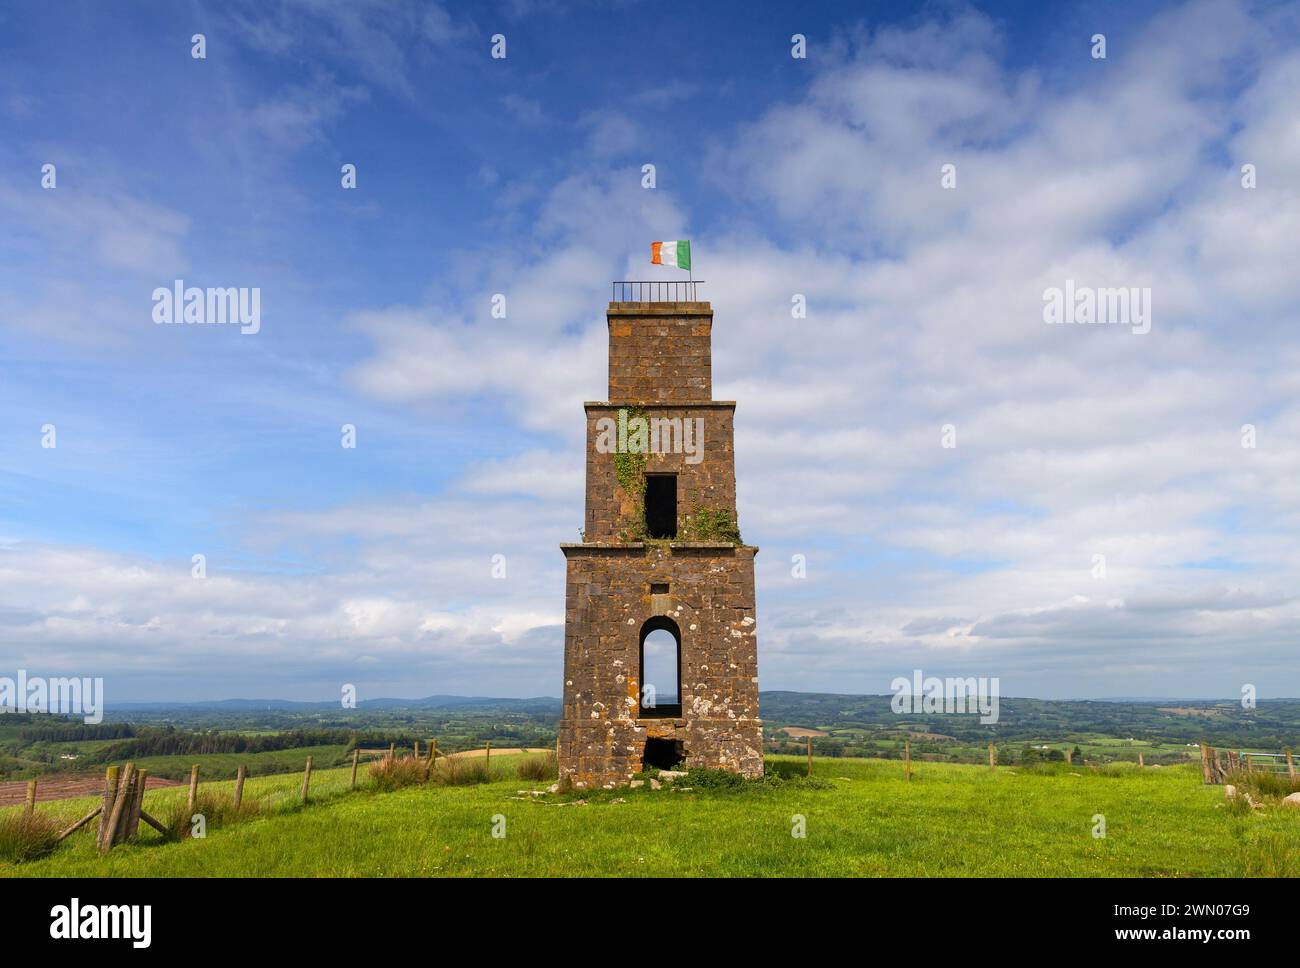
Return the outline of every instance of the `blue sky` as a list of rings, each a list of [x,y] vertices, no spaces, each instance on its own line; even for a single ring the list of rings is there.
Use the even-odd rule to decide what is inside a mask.
[[[1300,229],[1300,31],[1294,7],[1246,4],[705,4],[678,18],[651,4],[288,3],[7,5],[0,22],[0,670],[106,676],[108,700],[333,696],[346,681],[368,695],[559,694],[564,563],[556,545],[577,538],[582,503],[582,400],[604,398],[604,306],[611,278],[650,278],[649,241],[689,237],[715,309],[715,396],[736,399],[741,527],[758,556],[761,687],[880,693],[909,672],[1000,676],[1004,694],[1234,696],[1249,682],[1263,697],[1300,694],[1300,550],[1295,241]],[[1152,332],[1043,325],[1042,292],[1065,283],[1151,288]],[[261,288],[262,330],[154,325],[150,293],[179,277],[189,285]],[[808,297],[808,319],[790,318],[793,293]],[[807,35],[807,59],[790,57],[791,34]],[[357,449],[339,447],[342,424],[357,426]],[[344,163],[357,165],[358,188],[339,186]],[[1089,56],[1095,32],[1107,35],[1107,59]],[[506,555],[507,578],[490,578],[491,555]],[[488,312],[496,292],[509,298],[505,321]],[[208,578],[190,577],[193,554],[207,556]],[[57,165],[57,188],[41,188],[42,165]],[[792,555],[808,557],[808,578],[791,577]],[[207,59],[191,57],[192,34],[206,35]],[[495,33],[506,35],[506,59],[488,56]],[[946,163],[957,165],[956,189],[939,185]],[[43,425],[56,426],[57,448],[40,447]],[[1242,187],[1241,165],[1256,166],[1257,187]],[[956,427],[957,447],[940,447],[943,425]],[[656,165],[656,188],[640,186],[645,163]]]

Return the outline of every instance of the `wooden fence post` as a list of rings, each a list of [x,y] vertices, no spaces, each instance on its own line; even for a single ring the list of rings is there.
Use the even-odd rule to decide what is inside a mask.
[[[1251,754],[1247,753],[1245,758],[1246,766],[1246,772],[1253,772],[1253,759]]]
[[[912,777],[910,749],[910,738],[905,741],[905,748],[904,752],[905,756],[905,779],[909,781]]]
[[[1210,760],[1209,749],[1206,743],[1200,742],[1200,749],[1201,761],[1203,776],[1203,784],[1211,784],[1210,766],[1209,765]]]
[[[485,771],[490,775],[490,764],[491,742],[487,741],[485,744]]]
[[[359,748],[354,748],[354,751],[352,759],[351,778],[351,787],[355,789],[359,755]]]
[[[236,812],[241,808],[245,781],[247,776],[247,769],[245,765],[241,765],[238,767],[234,793],[234,808]]]
[[[196,805],[199,780],[200,765],[196,763],[192,765],[188,795],[187,800],[187,809],[192,813]]]
[[[420,741],[416,739],[413,745],[413,757],[417,762],[420,758]]]
[[[1139,768],[1144,768],[1144,754],[1139,751],[1138,754],[1138,764]]]
[[[116,797],[120,772],[118,766],[110,766],[106,768],[104,789],[102,794],[99,826],[97,836],[97,846],[102,852],[108,829],[108,822],[113,809]]]
[[[1212,750],[1212,765],[1211,782],[1216,784],[1220,782],[1224,779],[1225,773],[1219,750]]]
[[[128,838],[130,818],[133,812],[140,778],[138,770],[128,770],[123,773],[122,783],[114,808],[114,821],[111,833],[113,846],[124,843]]]
[[[148,773],[147,769],[142,768],[137,771],[136,778],[136,786],[129,810],[125,831],[125,838],[134,838],[137,834]]]
[[[306,760],[301,793],[301,800],[303,804],[308,803],[309,785],[312,767],[312,757],[309,755]]]
[[[995,769],[996,765],[995,745],[991,741],[988,748],[988,761],[990,769]]]
[[[28,780],[26,791],[26,796],[24,812],[29,815],[33,813],[35,808],[37,787],[37,779]]]
[[[812,757],[812,737],[808,736],[806,739],[807,751],[807,776],[812,777],[813,762]]]
[[[114,803],[99,846],[101,853],[108,853],[116,842],[118,829],[121,822],[121,818],[127,803],[135,768],[133,763],[128,762],[121,772]]]
[[[1286,761],[1289,778],[1294,783],[1296,776],[1296,772],[1292,752],[1289,748],[1286,752]]]
[[[1067,765],[1072,765],[1072,749],[1067,749],[1065,752],[1065,758]]]
[[[395,757],[395,742],[390,742],[390,745],[388,755],[388,760],[393,760]]]

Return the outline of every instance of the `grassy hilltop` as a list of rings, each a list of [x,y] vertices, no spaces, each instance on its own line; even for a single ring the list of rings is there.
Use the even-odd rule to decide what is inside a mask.
[[[494,781],[474,786],[419,785],[382,793],[367,779],[349,792],[347,769],[314,772],[310,805],[297,805],[298,774],[250,779],[245,798],[260,804],[258,815],[208,831],[205,839],[164,842],[152,831],[100,858],[88,829],[73,835],[49,857],[23,863],[0,863],[0,876],[615,876],[642,875],[681,876],[913,876],[1203,876],[1300,874],[1300,810],[1273,805],[1257,811],[1227,805],[1222,787],[1205,787],[1193,766],[1138,769],[1134,766],[998,768],[922,762],[909,783],[896,760],[817,759],[814,784],[797,779],[746,784],[742,789],[632,790],[538,797],[523,793],[546,785],[517,778],[513,757],[493,757]],[[184,788],[148,791],[144,809],[161,818],[184,803]],[[94,807],[96,798],[41,804],[37,810],[72,821]],[[806,818],[806,839],[791,837],[796,815]],[[492,837],[494,818],[504,815],[506,837]],[[1106,837],[1093,837],[1097,814],[1105,817]],[[204,784],[204,792],[230,791],[230,782]],[[788,772],[802,762],[784,759]]]

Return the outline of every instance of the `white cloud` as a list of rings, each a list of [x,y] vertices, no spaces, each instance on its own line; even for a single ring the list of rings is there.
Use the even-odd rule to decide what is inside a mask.
[[[1220,652],[1226,668],[1250,669],[1252,635],[1295,627],[1295,607],[1276,592],[1298,557],[1271,533],[1289,511],[1300,449],[1282,427],[1296,427],[1294,329],[1236,337],[1255,318],[1293,317],[1300,286],[1284,239],[1300,230],[1300,202],[1281,177],[1252,193],[1214,156],[1221,146],[1253,146],[1276,172],[1294,172],[1300,153],[1286,96],[1295,53],[1271,50],[1268,27],[1231,5],[1192,5],[1153,24],[1098,80],[1059,90],[998,66],[996,29],[974,13],[914,31],[883,30],[822,71],[804,100],[775,106],[710,155],[737,198],[769,205],[781,224],[698,240],[715,307],[715,396],[738,399],[737,453],[744,532],[786,554],[804,547],[822,569],[813,600],[836,604],[824,629],[780,563],[760,571],[766,677],[827,687],[826,670],[912,660],[921,646],[932,662],[975,661],[1043,693],[1072,654],[1086,683],[1100,667],[1121,669],[1135,642],[1170,651],[1125,693],[1211,689],[1175,659],[1189,636]],[[444,393],[477,390],[530,401],[520,422],[568,433],[578,424],[573,409],[546,405],[566,384],[603,374],[603,321],[562,299],[539,332],[512,332],[510,341],[428,326],[378,338],[379,352],[357,375],[378,392]],[[1156,320],[1147,337],[1109,328],[1047,327],[1042,321],[1042,290],[1071,278],[1090,286],[1151,286]],[[629,210],[597,204],[589,181],[575,178],[554,189],[540,228],[553,238],[546,264],[593,272],[584,244],[591,234],[617,243]],[[1243,91],[1221,81],[1240,60],[1259,63],[1259,77]],[[1259,422],[1269,445],[1253,452],[1240,447],[1240,424]],[[939,164],[958,163],[958,190],[940,189]],[[556,325],[585,318],[578,331],[557,348]],[[790,296],[807,295],[809,319],[791,319]],[[958,426],[958,449],[939,447],[940,426]],[[496,467],[503,493],[519,479],[512,463]],[[1107,555],[1107,581],[1091,578],[1092,554]],[[899,574],[870,563],[874,553],[903,560]],[[801,663],[811,641],[827,649],[815,668]],[[1199,600],[1254,602],[1249,608],[1201,608]],[[947,615],[977,616],[954,628]]]
[[[692,237],[714,301],[714,395],[736,399],[741,529],[759,545],[759,642],[764,686],[881,691],[910,668],[1001,675],[1004,694],[1234,694],[1242,680],[1294,695],[1300,517],[1300,337],[1294,323],[1300,288],[1290,241],[1300,236],[1300,135],[1292,106],[1300,55],[1276,41],[1269,16],[1240,5],[1194,3],[1160,17],[1098,66],[1087,59],[1055,81],[1005,67],[997,25],[973,12],[916,28],[863,33],[824,59],[805,97],[770,106],[745,126],[719,132],[707,157],[724,213],[699,227],[678,195],[641,189],[638,165],[625,158],[642,133],[608,112],[589,115],[583,161],[558,183],[502,184],[499,216],[526,225],[490,250],[461,255],[465,291],[437,288],[424,304],[358,306],[346,319],[369,343],[347,380],[386,405],[496,422],[516,452],[474,457],[445,492],[423,498],[264,513],[245,523],[250,550],[313,562],[322,575],[215,573],[207,584],[192,583],[187,569],[86,550],[20,544],[0,550],[0,584],[10,596],[0,634],[54,659],[157,657],[194,669],[217,643],[270,675],[308,660],[326,676],[380,660],[490,683],[507,663],[526,694],[558,690],[563,563],[555,546],[581,526],[583,400],[604,397],[607,278],[644,275],[649,239]],[[1090,286],[1150,286],[1156,313],[1150,334],[1042,323],[1042,291],[1071,279]],[[154,258],[178,253],[184,226],[155,211],[126,209]],[[374,83],[402,86],[374,63],[390,42],[379,35],[358,57]],[[940,164],[958,165],[958,189],[940,188]],[[489,558],[504,553],[511,578],[491,580]],[[1259,188],[1241,189],[1239,166],[1257,164]],[[793,553],[808,555],[808,579],[789,577]],[[1259,447],[1241,448],[1240,426],[1258,425]],[[115,240],[93,214],[83,238]],[[323,117],[310,114],[286,126],[307,136]],[[790,317],[792,294],[807,296],[808,319]],[[490,316],[494,292],[508,295],[507,319]],[[955,424],[958,447],[940,447],[940,427]],[[1106,555],[1106,578],[1093,578],[1093,555]]]

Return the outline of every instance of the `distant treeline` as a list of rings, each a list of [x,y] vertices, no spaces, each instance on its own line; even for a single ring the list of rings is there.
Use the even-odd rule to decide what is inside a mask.
[[[64,742],[131,738],[136,735],[135,729],[128,723],[116,723],[89,725],[73,723],[61,723],[52,725],[24,729],[19,732],[19,739],[31,742]]]
[[[214,754],[221,753],[256,753],[339,743],[346,738],[337,732],[315,731],[294,731],[267,735],[215,734],[179,732],[171,728],[155,729],[140,728],[134,739],[108,746],[88,757],[91,761],[106,762],[149,756]]]
[[[379,748],[395,742],[399,747],[410,746],[416,737],[374,731],[362,732],[335,730],[295,730],[271,734],[247,735],[235,733],[198,733],[178,731],[173,727],[136,727],[131,739],[109,745],[85,758],[91,762],[109,762],[151,756],[245,753],[252,754],[317,746],[345,744],[349,750],[355,746]]]

